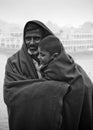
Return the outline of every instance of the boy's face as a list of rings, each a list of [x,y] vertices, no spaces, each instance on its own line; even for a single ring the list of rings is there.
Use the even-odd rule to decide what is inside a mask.
[[[38,51],[39,53],[38,57],[40,61],[41,66],[42,65],[45,65],[50,61],[52,57],[49,53],[49,52],[43,50],[42,51],[40,47],[38,47]]]

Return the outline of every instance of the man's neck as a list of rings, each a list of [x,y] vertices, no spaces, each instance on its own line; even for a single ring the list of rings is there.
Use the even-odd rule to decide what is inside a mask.
[[[32,54],[30,53],[31,58],[35,60],[39,65],[40,63],[40,62],[38,58],[38,53],[34,54]]]

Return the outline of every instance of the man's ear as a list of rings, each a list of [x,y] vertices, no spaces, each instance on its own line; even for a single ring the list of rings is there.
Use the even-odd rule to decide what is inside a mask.
[[[55,59],[58,55],[60,53],[55,52],[57,53],[55,53],[52,55],[52,59]]]

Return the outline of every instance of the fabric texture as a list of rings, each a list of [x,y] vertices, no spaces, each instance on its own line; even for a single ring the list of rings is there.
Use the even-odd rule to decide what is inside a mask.
[[[27,53],[27,50],[24,37],[23,38],[24,42],[21,49],[19,51],[9,58],[8,58],[5,71],[4,88],[4,100],[7,106],[9,123],[9,130],[38,130],[56,129],[60,126],[62,118],[61,115],[63,97],[66,93],[68,89],[69,85],[66,83],[57,82],[53,81],[47,81],[43,79],[38,79],[38,75],[31,56]],[[54,35],[47,27],[40,22],[38,21],[32,21],[27,23],[24,29],[24,36],[25,34],[26,28],[27,28],[29,24],[34,23],[38,25],[44,32],[43,36],[52,35]]]
[[[64,82],[68,83],[70,85],[69,90],[64,97],[63,103],[62,116],[63,118],[62,123],[61,130],[84,130],[82,129],[92,130],[93,128],[93,91],[93,84],[92,82],[84,70],[78,64],[74,62],[73,58],[65,52],[64,48],[62,46],[62,51],[60,55],[55,59],[53,60],[47,65],[41,69],[41,72],[43,76],[46,80],[51,80],[51,79],[55,81]]]
[[[83,129],[92,130],[93,116],[93,85],[89,78],[83,69],[73,61],[73,59],[63,51],[59,57],[52,62],[50,63],[45,72],[45,78],[41,79],[38,79],[38,77],[35,66],[34,65],[30,55],[27,53],[27,49],[24,41],[22,48],[15,54],[8,59],[6,66],[4,84],[4,100],[7,106],[8,110],[9,122],[9,126],[10,130],[81,130]],[[29,21],[26,25],[24,29],[24,35],[27,25],[33,23],[35,23],[44,30],[44,37],[48,35],[54,35],[45,25],[38,21]]]

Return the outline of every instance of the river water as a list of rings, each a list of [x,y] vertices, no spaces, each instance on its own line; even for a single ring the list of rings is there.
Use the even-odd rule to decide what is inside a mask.
[[[1,52],[0,57],[0,130],[9,130],[8,126],[8,122],[7,109],[5,104],[3,100],[3,86],[4,76],[5,70],[5,66],[7,59],[9,56],[10,55],[2,54]],[[83,67],[83,68],[87,73],[92,81],[93,81],[93,52],[89,53],[85,53],[71,54],[75,61]]]

